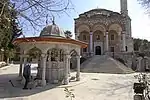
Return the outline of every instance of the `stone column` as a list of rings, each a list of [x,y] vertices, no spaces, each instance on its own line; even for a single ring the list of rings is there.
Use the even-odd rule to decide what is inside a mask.
[[[46,84],[45,76],[46,70],[46,54],[41,54],[41,58],[42,64],[41,62],[42,72],[42,86],[45,86]]]
[[[142,57],[140,57],[136,60],[138,60],[137,63],[137,71],[141,72],[142,70],[142,66],[143,68],[141,61],[142,63]]]
[[[80,81],[80,56],[77,56],[77,72],[76,77],[77,81]]]
[[[26,63],[27,63],[27,59],[28,55],[21,55],[20,58],[20,66],[19,73],[19,77],[20,77],[24,76],[22,75],[23,73],[23,68]]]
[[[38,61],[37,73],[36,77],[39,79],[41,79],[41,56],[40,58],[39,56]]]
[[[68,67],[69,62],[68,64],[70,56],[71,55],[66,55],[65,64],[65,76],[64,83],[65,85],[69,84],[69,78],[68,80],[69,75],[68,72],[69,68],[68,70],[69,65]]]
[[[121,39],[122,35],[121,32],[118,32],[118,44],[117,42],[119,50],[120,53],[122,49],[121,50],[121,46],[122,40]]]
[[[26,63],[27,65],[27,58],[29,57],[25,56],[24,57],[23,62],[25,67]]]
[[[52,64],[51,59],[51,55],[49,53],[48,66],[49,64],[48,68],[48,71],[49,75],[48,73],[49,77],[49,81],[51,81],[52,77]]]
[[[68,73],[70,77],[70,67],[71,55],[68,59]]]
[[[93,50],[93,32],[90,32],[90,56],[92,56]]]
[[[23,59],[24,61],[23,56],[24,55],[20,55],[20,64],[19,73],[19,77],[22,77],[23,65]]]
[[[125,31],[123,31],[122,34],[122,46],[123,44],[122,51],[125,52],[126,50],[126,40]]]
[[[109,42],[108,35],[108,31],[106,31],[106,52],[110,51],[109,50]]]

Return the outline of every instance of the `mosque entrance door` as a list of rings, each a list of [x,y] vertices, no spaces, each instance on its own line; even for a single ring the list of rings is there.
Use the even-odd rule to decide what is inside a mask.
[[[101,55],[101,46],[96,46],[95,49],[95,55]]]

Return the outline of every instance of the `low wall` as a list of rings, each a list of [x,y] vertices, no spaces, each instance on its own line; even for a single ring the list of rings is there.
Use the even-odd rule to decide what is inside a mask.
[[[114,58],[114,59],[118,59],[119,58],[123,60],[127,67],[129,67],[136,71],[143,72],[150,71],[150,57],[147,57],[149,56],[148,53],[141,53],[137,52],[133,53],[125,52],[121,52],[117,53],[116,52],[112,53],[107,53],[107,55],[108,55]],[[145,54],[146,56],[140,56],[140,54]]]
[[[132,54],[134,53],[122,52],[110,52],[106,54],[116,59],[120,58],[120,59],[124,60],[125,64],[129,67],[131,68],[132,66],[132,62],[135,57],[136,56]]]

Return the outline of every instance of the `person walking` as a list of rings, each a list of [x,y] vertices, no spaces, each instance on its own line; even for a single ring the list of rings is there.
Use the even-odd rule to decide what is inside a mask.
[[[25,79],[25,84],[23,89],[28,89],[27,86],[29,82],[31,74],[31,65],[29,60],[27,64],[25,64],[23,72],[23,75]]]

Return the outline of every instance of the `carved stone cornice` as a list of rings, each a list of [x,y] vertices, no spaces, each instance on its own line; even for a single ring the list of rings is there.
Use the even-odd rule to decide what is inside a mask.
[[[125,20],[123,19],[119,19],[115,18],[111,19],[105,18],[101,18],[103,19],[95,19],[85,20],[87,21],[83,20],[85,21],[80,20],[82,21],[77,21],[75,26],[78,27],[79,27],[79,26],[84,24],[89,26],[90,27],[94,25],[94,24],[101,23],[105,25],[105,26],[109,26],[110,24],[115,23],[122,25],[121,26],[125,25]]]

